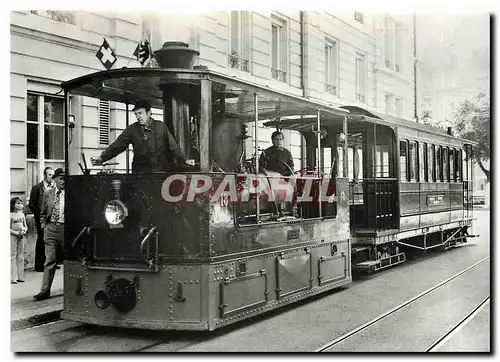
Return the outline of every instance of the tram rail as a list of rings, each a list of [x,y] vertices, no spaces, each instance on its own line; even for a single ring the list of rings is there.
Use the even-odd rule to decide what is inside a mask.
[[[441,282],[395,307],[354,329],[340,336],[315,350],[315,352],[324,352],[353,336],[365,330],[371,326],[392,315],[393,315],[400,310],[422,298],[432,292],[451,282],[462,275],[475,268],[487,261],[491,258],[488,256]],[[434,344],[429,348],[433,348],[451,332],[451,331],[442,337]],[[459,324],[464,322],[469,316],[485,302],[484,300],[479,307],[475,309],[472,313],[467,315]],[[454,329],[458,328],[458,325],[453,328]]]
[[[475,315],[479,313],[486,304],[490,302],[490,296],[488,296],[475,308],[469,313],[458,323],[450,330],[433,344],[425,352],[433,352],[438,351],[438,349],[454,336],[459,330],[467,325],[475,316]]]

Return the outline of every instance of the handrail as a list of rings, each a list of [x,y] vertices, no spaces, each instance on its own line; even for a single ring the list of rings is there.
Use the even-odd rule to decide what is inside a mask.
[[[144,254],[144,248],[146,244],[149,240],[155,231],[156,229],[156,227],[152,227],[146,235],[141,242],[140,247],[140,253],[143,259],[148,265],[150,267],[152,267],[152,262],[145,257]]]
[[[444,245],[452,239],[456,234],[462,230],[462,228],[458,228],[455,232],[444,241],[440,244],[443,245]]]
[[[85,226],[74,239],[72,243],[72,248],[74,248],[77,242],[81,239],[84,234],[90,230],[90,228],[89,226]]]

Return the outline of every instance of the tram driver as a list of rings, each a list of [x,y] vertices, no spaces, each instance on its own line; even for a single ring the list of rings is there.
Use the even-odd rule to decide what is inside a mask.
[[[138,100],[132,110],[135,114],[137,121],[127,127],[111,145],[101,153],[100,157],[92,158],[91,161],[94,166],[99,165],[115,157],[127,149],[130,143],[133,145],[133,149],[134,155],[132,165],[132,173],[139,173],[166,172],[173,170],[174,162],[180,164],[193,165],[192,160],[186,160],[177,142],[168,129],[164,122],[156,120],[151,117],[151,106],[146,100]]]
[[[283,147],[283,142],[284,138],[283,133],[279,131],[273,132],[271,137],[273,145],[262,152],[259,161],[259,166],[264,170],[277,172],[284,176],[289,176],[293,174],[294,170],[294,165],[293,158],[291,152],[287,149]]]

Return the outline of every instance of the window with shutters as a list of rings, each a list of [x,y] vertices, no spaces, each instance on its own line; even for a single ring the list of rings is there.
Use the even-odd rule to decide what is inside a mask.
[[[393,114],[393,106],[392,108],[393,102],[393,95],[388,93],[386,93],[385,96],[385,113],[388,114]]]
[[[392,68],[393,66],[394,42],[394,23],[392,17],[386,16],[384,20],[384,37],[385,59],[385,66],[388,68]]]
[[[362,103],[366,103],[366,62],[364,54],[356,53],[356,70],[355,68],[356,75],[356,101]]]
[[[449,160],[449,172],[450,182],[452,182],[456,181],[455,168],[455,151],[453,148],[449,148],[449,154],[448,152]]]
[[[450,181],[449,168],[448,147],[443,147],[442,149],[442,153],[441,158],[442,156],[443,170],[443,180],[444,182],[448,182]]]
[[[429,144],[427,149],[428,153],[427,159],[428,161],[428,181],[430,182],[434,182],[436,181],[435,170],[435,146]]]
[[[408,181],[408,171],[407,173],[408,167],[408,141],[404,140],[400,141],[400,180],[403,181]]]
[[[435,159],[436,163],[436,169],[435,167],[436,173],[436,181],[439,182],[443,182],[443,171],[442,152],[442,147],[440,146],[436,146],[435,153],[436,151],[436,155]]]
[[[418,146],[417,142],[410,141],[409,144],[409,173],[410,181],[417,181],[418,173],[418,163],[417,154]]]
[[[399,22],[395,22],[393,18],[387,15],[384,20],[384,29],[385,67],[396,71],[397,72],[401,72],[402,68],[403,28],[402,24]]]
[[[402,98],[398,97],[396,98],[395,99],[395,115],[398,117],[402,117],[403,115]]]
[[[108,101],[100,100],[99,103],[99,145],[109,145],[110,137],[110,106]]]
[[[250,71],[249,63],[250,57],[251,23],[251,12],[247,11],[231,11],[229,15],[230,43],[230,49],[228,60],[228,64],[230,67],[239,69],[248,72]]]
[[[288,47],[287,24],[286,20],[277,17],[273,15],[271,23],[271,72],[272,78],[277,79],[283,82],[287,82]]]
[[[403,33],[402,24],[398,22],[396,22],[395,27],[395,37],[394,42],[395,40],[394,49],[395,47],[394,54],[394,70],[397,72],[401,72],[402,64],[402,35]]]
[[[338,57],[337,42],[333,40],[326,39],[325,46],[325,91],[332,94],[337,95],[337,83],[338,75],[337,77],[338,63]]]
[[[419,177],[419,181],[421,182],[428,181],[426,180],[427,172],[427,144],[425,143],[419,143],[418,161]]]
[[[462,150],[455,149],[455,178],[457,182],[461,182],[463,180],[462,171]]]
[[[27,105],[26,114],[26,150],[27,172],[27,192],[30,192],[32,186],[39,182],[43,177],[43,169],[46,167],[51,167],[55,169],[59,167],[64,167],[64,115],[63,98],[47,94],[30,93],[27,94],[26,105]]]

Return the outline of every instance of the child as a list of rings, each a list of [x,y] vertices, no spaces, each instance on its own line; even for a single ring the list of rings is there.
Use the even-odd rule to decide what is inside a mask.
[[[23,212],[24,206],[21,199],[18,197],[13,197],[10,202],[10,222],[11,244],[11,284],[17,284],[17,282],[24,282],[24,238],[28,230],[25,216]]]

